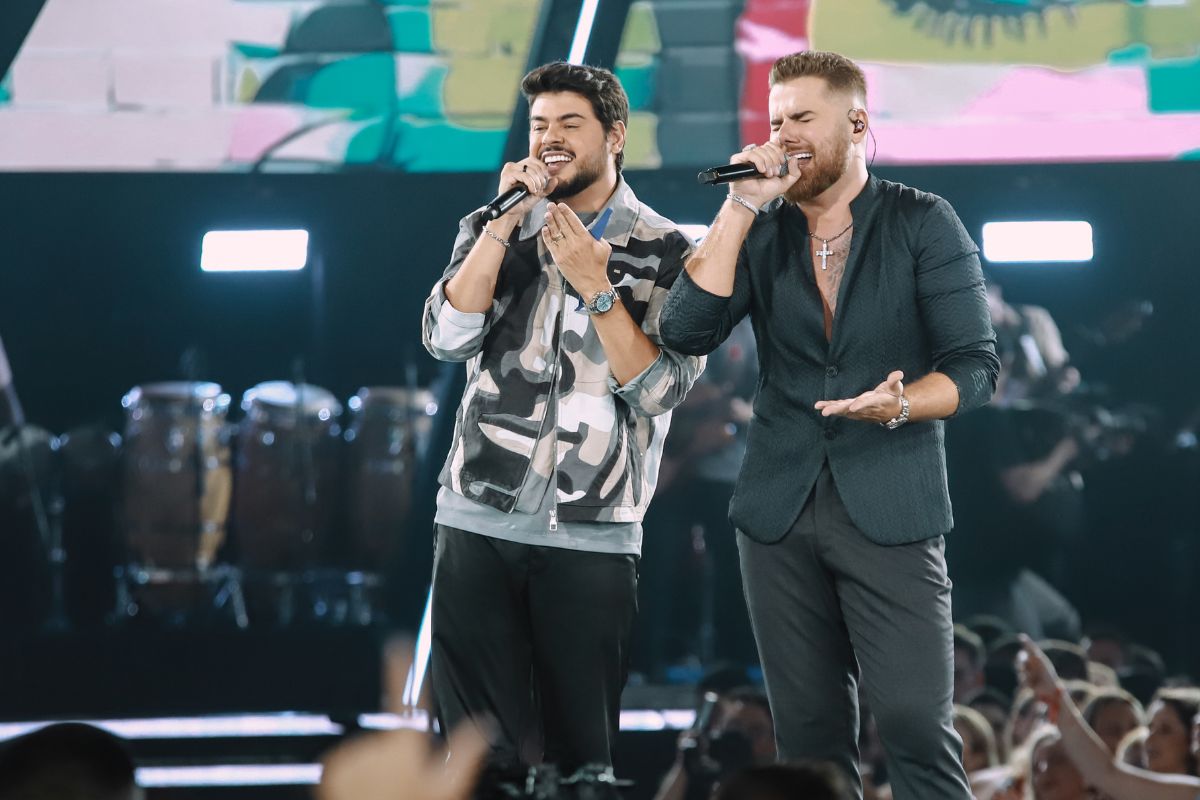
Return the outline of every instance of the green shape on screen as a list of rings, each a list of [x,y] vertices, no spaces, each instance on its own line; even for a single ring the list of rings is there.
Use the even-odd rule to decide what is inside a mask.
[[[1153,63],[1147,68],[1150,109],[1156,113],[1185,112],[1200,111],[1200,59]]]
[[[344,159],[344,164],[365,164],[377,161],[384,143],[384,137],[386,132],[385,125],[381,119],[364,126],[353,135],[347,144]]]
[[[1139,43],[1135,43],[1109,52],[1107,60],[1110,65],[1139,65],[1144,64],[1152,60],[1152,52],[1149,46]]]
[[[507,128],[473,130],[442,122],[434,122],[406,119],[401,122],[400,138],[394,153],[394,162],[411,172],[458,172],[495,170],[499,166],[508,132]]]
[[[304,101],[307,105],[318,108],[372,109],[379,112],[392,108],[396,102],[395,65],[393,55],[386,53],[372,53],[347,58],[328,65],[315,74],[312,78]]]
[[[1180,155],[1177,160],[1188,161],[1200,161],[1200,149],[1194,149],[1196,150],[1186,151]]]
[[[618,53],[637,53],[658,54],[662,46],[656,19],[651,3],[642,1],[633,3],[629,10]]]
[[[649,110],[654,106],[658,58],[641,54],[621,54],[614,71],[629,97],[630,110]]]
[[[419,117],[442,118],[446,115],[443,100],[443,90],[449,67],[444,63],[420,66],[408,65],[403,56],[398,60],[399,80],[399,112]],[[420,76],[413,79],[414,73]]]
[[[6,104],[10,102],[12,98],[11,81],[11,71],[4,76],[4,77],[0,82],[0,104]]]
[[[392,35],[394,51],[404,53],[430,53],[434,51],[432,40],[432,24],[429,10],[420,8],[388,9],[387,16]]]
[[[240,55],[247,58],[259,59],[274,58],[280,56],[280,48],[273,46],[244,42],[231,42],[232,48]]]

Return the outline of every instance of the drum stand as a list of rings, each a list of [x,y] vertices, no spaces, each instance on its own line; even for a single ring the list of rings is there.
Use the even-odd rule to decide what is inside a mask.
[[[27,484],[28,497],[38,535],[46,554],[50,583],[50,605],[44,627],[49,632],[65,632],[72,626],[66,613],[64,578],[67,556],[63,545],[62,524],[63,499],[57,476],[48,501],[38,476],[33,453],[25,437],[24,418],[14,400],[14,425],[0,428],[0,438],[11,436],[16,449],[21,470]],[[57,451],[56,440],[52,440],[51,449]]]
[[[115,622],[133,618],[138,612],[137,588],[142,587],[179,586],[198,586],[208,591],[212,598],[211,608],[218,609],[228,606],[236,628],[244,630],[250,626],[242,585],[241,571],[234,566],[220,565],[206,569],[179,569],[146,567],[134,564],[117,567],[114,571],[116,586],[116,601],[113,616]]]
[[[329,568],[320,568],[298,572],[276,571],[246,576],[253,583],[267,587],[271,594],[276,615],[275,624],[280,627],[290,627],[297,624],[318,623],[339,626],[345,625],[367,627],[376,622],[376,612],[369,594],[383,584],[380,574]],[[307,610],[306,617],[301,610]]]

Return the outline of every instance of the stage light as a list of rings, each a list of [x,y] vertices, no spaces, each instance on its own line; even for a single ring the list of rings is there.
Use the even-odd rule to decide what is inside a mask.
[[[401,702],[405,708],[415,708],[419,705],[423,683],[427,673],[431,652],[431,615],[433,590],[431,585],[427,595],[427,600],[414,647],[413,661],[408,672]]]
[[[363,729],[376,730],[387,730],[404,729],[424,732],[430,730],[431,721],[427,713],[421,709],[415,709],[410,713],[403,715],[384,712],[360,714],[357,719],[358,726]]]
[[[689,239],[696,243],[702,241],[709,231],[710,226],[705,224],[681,224],[677,226]]]
[[[207,232],[202,240],[201,269],[206,272],[282,271],[300,271],[307,265],[309,234],[307,230],[299,229],[277,230],[216,230]]]
[[[599,0],[583,0],[567,61],[572,64],[579,65],[583,64],[599,4]]]
[[[189,787],[287,786],[304,785],[317,785],[320,781],[323,767],[319,764],[231,764],[181,767],[142,767],[135,770],[135,778],[138,786],[145,788]]]
[[[238,714],[203,717],[178,717],[95,720],[80,720],[87,724],[101,728],[123,738],[133,740],[164,739],[241,738],[274,737],[332,736],[344,733],[343,727],[333,722],[328,716],[291,712],[282,712],[273,714]],[[0,742],[50,725],[51,720],[14,722],[0,724]]]
[[[1014,221],[1010,222],[988,222],[983,227],[983,254],[988,261],[998,263],[1086,262],[1093,259],[1092,226],[1086,221]]]

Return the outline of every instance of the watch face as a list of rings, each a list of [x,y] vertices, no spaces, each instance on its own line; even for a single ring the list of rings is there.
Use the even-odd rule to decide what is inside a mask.
[[[602,313],[606,312],[612,308],[614,303],[613,293],[606,292],[598,295],[593,302],[593,307],[597,313]]]

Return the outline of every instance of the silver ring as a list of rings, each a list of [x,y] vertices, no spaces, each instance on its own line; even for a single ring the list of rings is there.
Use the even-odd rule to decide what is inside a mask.
[[[749,144],[744,147],[743,146],[742,152],[748,152],[756,148],[756,145],[752,144]]]

